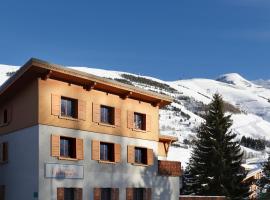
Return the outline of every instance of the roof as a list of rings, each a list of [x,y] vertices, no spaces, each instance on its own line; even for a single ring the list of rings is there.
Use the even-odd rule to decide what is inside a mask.
[[[37,77],[41,77],[43,79],[49,78],[58,80],[81,86],[85,89],[88,90],[94,89],[118,95],[123,98],[130,98],[150,103],[155,106],[162,107],[169,104],[174,100],[171,97],[153,92],[149,91],[113,80],[97,76],[59,65],[50,63],[36,58],[32,58],[26,63],[12,76],[0,87],[0,103],[2,99],[3,100],[8,90],[12,90],[10,91],[21,89],[24,84],[20,84]]]
[[[163,135],[159,135],[159,141],[162,142],[174,142],[178,141],[178,138],[173,136]]]

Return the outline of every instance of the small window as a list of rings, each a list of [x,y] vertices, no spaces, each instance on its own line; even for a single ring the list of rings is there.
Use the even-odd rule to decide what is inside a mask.
[[[144,188],[134,188],[133,191],[133,200],[144,200],[144,190],[145,192]]]
[[[147,149],[145,148],[135,147],[135,163],[140,164],[147,164]]]
[[[65,188],[64,191],[64,200],[75,200],[75,189],[73,188]]]
[[[110,188],[101,188],[101,199],[104,200],[112,200],[112,189]]]
[[[2,143],[0,143],[0,162],[3,162],[4,163],[8,161],[8,143],[6,142]]]
[[[0,200],[5,200],[5,189],[6,191],[5,185],[0,185]]]
[[[100,120],[103,124],[104,123],[112,125],[114,124],[114,109],[113,107],[109,107],[107,106],[101,105],[101,114],[100,118],[101,116]]]
[[[77,113],[78,101],[74,99],[63,97],[61,97],[61,116],[75,118],[77,118]]]
[[[134,125],[135,129],[144,130],[146,130],[146,126],[145,123],[146,125],[146,121],[145,118],[146,120],[146,116],[145,114],[137,113],[135,111],[134,116]]]
[[[102,142],[100,144],[100,160],[104,161],[108,161],[113,162],[115,161],[114,154],[114,144],[110,143],[106,143]]]
[[[76,140],[75,138],[61,137],[60,138],[60,155],[61,157],[70,158],[76,158]]]
[[[5,108],[3,115],[3,122],[5,125],[8,121],[8,113],[6,109]]]

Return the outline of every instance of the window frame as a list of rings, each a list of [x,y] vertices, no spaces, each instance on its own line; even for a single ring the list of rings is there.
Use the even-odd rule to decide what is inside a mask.
[[[100,141],[100,147],[99,152],[100,150],[99,155],[100,153],[99,157],[99,160],[102,162],[115,162],[115,144],[113,143]],[[102,146],[107,146],[107,150],[103,150],[103,151],[107,151],[107,155],[108,153],[107,157],[106,155],[103,155],[109,159],[106,159],[102,158]]]
[[[76,144],[76,138],[64,136],[60,136],[60,141],[59,148],[60,158],[69,159],[76,159],[76,152],[77,151],[76,147],[77,149]],[[72,151],[67,153],[70,155],[67,156],[62,154],[62,140],[71,142],[71,144],[65,144],[63,145],[68,145],[67,149],[68,148],[73,148],[70,150],[66,150],[68,151]]]
[[[146,131],[146,114],[137,112],[134,112],[134,123],[133,121],[134,125],[134,128],[135,130]],[[137,121],[139,117],[140,119],[141,117],[141,121],[139,126],[138,127],[139,122]]]
[[[144,200],[145,190],[145,188],[133,188],[133,200]]]
[[[105,105],[101,104],[100,107],[100,123],[102,124],[111,125],[115,125],[115,107]],[[107,109],[107,116],[104,116],[105,112],[102,110],[104,110]],[[108,120],[105,119],[108,118]]]
[[[60,104],[60,116],[65,118],[78,119],[78,99],[76,99],[64,96],[61,96],[60,101],[61,101]],[[71,113],[69,114],[68,107],[68,105],[69,107],[68,102],[71,102],[70,107],[71,110],[70,111]],[[65,106],[65,111],[64,113],[62,109],[63,103],[65,103],[64,108]]]
[[[148,165],[148,160],[147,155],[148,157],[147,152],[147,148],[143,147],[139,147],[135,146],[134,149],[134,164],[143,165]],[[141,155],[138,155],[140,151]],[[139,157],[139,161],[138,159]]]
[[[100,188],[101,191],[99,192],[101,193],[100,196],[102,200],[112,200],[112,192],[113,194],[112,188]],[[105,199],[104,197],[105,194]]]

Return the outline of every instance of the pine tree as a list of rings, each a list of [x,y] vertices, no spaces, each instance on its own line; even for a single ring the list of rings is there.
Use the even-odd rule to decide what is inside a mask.
[[[248,195],[249,187],[241,182],[245,178],[245,173],[241,166],[241,163],[243,154],[241,150],[240,145],[236,140],[236,135],[230,129],[232,122],[230,115],[225,115],[223,108],[223,101],[221,95],[215,94],[207,112],[205,117],[206,121],[198,128],[197,134],[197,138],[191,157],[188,168],[193,178],[192,188],[194,193],[198,195],[225,196],[231,199],[245,199]]]

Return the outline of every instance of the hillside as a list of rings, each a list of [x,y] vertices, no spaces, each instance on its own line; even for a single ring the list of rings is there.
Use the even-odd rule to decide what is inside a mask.
[[[238,74],[228,74],[222,75],[215,80],[205,79],[194,79],[171,81],[165,81],[150,77],[137,75],[124,72],[111,71],[84,67],[73,67],[71,68],[111,79],[138,87],[168,95],[175,99],[173,103],[160,111],[160,130],[162,134],[167,134],[177,136],[180,140],[174,147],[170,149],[169,155],[169,159],[180,160],[185,165],[188,159],[190,153],[190,149],[188,145],[194,139],[196,129],[203,120],[204,111],[211,100],[213,94],[217,92],[221,94],[226,102],[226,111],[231,114],[234,121],[232,129],[237,133],[240,140],[242,136],[250,137],[256,139],[265,139],[270,141],[270,90],[253,82],[247,80]],[[6,80],[19,68],[17,66],[0,65],[0,85]],[[246,157],[264,157],[266,152],[255,152],[244,147],[246,153]]]

